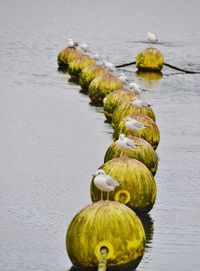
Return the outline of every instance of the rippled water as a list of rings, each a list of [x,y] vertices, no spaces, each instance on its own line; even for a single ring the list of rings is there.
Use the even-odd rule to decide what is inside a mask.
[[[33,1],[17,0],[9,0],[0,2],[0,61],[1,65],[0,82],[0,148],[1,152],[0,163],[1,180],[0,185],[0,236],[1,240],[0,251],[0,269],[5,271],[30,270],[69,270],[71,264],[65,250],[65,237],[67,226],[76,213],[90,202],[89,190],[92,173],[102,164],[105,152],[112,141],[112,129],[109,124],[104,123],[105,119],[100,108],[91,107],[87,96],[79,93],[80,87],[68,82],[68,76],[57,71],[56,55],[65,45],[67,37],[71,37],[81,42],[88,42],[91,48],[101,54],[104,58],[117,64],[133,61],[138,53],[145,47],[146,31],[156,32],[160,41],[157,46],[164,54],[166,62],[181,67],[200,70],[200,19],[199,15],[200,5],[198,0],[184,1],[133,1],[129,0],[119,1],[66,0],[54,1],[41,0]],[[124,69],[129,78],[138,82],[149,90],[143,97],[153,105],[161,135],[161,140],[158,150],[160,160],[159,169],[156,178],[158,189],[157,202],[146,221],[149,240],[145,254],[137,270],[139,271],[174,270],[179,271],[200,270],[200,215],[199,179],[200,173],[199,162],[200,146],[199,142],[200,134],[200,75],[189,75],[173,72],[166,67],[163,71],[163,77],[158,80],[150,80],[136,75],[134,66]]]

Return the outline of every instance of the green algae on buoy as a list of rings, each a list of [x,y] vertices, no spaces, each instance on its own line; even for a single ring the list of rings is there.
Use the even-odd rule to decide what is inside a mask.
[[[118,139],[120,134],[125,134],[123,135],[128,136],[130,135],[143,138],[145,140],[150,143],[153,148],[156,149],[159,143],[160,139],[160,133],[158,127],[154,121],[150,118],[144,115],[140,114],[130,114],[120,121],[119,125],[116,127],[115,128],[113,135],[113,139],[116,140]],[[132,118],[138,121],[142,124],[145,125],[145,128],[136,130],[137,129],[132,130],[128,129],[125,122],[127,118]]]
[[[136,147],[128,148],[124,148],[119,145],[117,141],[116,141],[110,145],[106,152],[104,159],[104,163],[114,158],[123,157],[127,157],[135,159],[143,163],[151,172],[154,176],[156,174],[158,166],[158,157],[155,151],[151,145],[145,140],[141,138],[136,137],[128,136],[128,140],[130,140],[130,144],[131,144]]]
[[[112,92],[107,96],[105,101],[103,104],[103,111],[106,118],[108,122],[110,122],[112,121],[112,117],[114,112],[118,105],[122,103],[135,97],[136,97],[136,94],[128,90],[124,89],[119,89]]]
[[[82,70],[79,76],[79,83],[82,88],[82,91],[86,93],[88,92],[88,88],[93,79],[94,79],[98,76],[109,73],[107,72],[109,71],[99,65],[95,64],[92,64]]]
[[[74,47],[67,47],[63,49],[62,49],[60,53],[58,54],[57,61],[59,68],[64,69],[66,69],[71,61],[78,56],[82,54],[81,51]]]
[[[139,108],[134,105],[133,106],[132,100],[128,100],[124,102],[120,104],[119,104],[115,111],[114,111],[112,119],[112,124],[113,128],[117,127],[121,120],[121,119],[130,114],[140,114],[145,115],[149,117],[154,121],[156,120],[155,114],[151,106],[148,106],[143,108]]]
[[[74,265],[80,268],[86,269],[87,268],[97,268],[99,264],[102,249],[106,250],[107,267],[121,267],[128,267],[134,269],[137,267],[144,253],[145,245],[145,233],[141,221],[131,209],[120,203],[111,201],[99,201],[99,202],[88,205],[77,214],[76,215],[71,222],[68,228],[66,238],[66,246],[69,257]]]
[[[156,184],[153,176],[149,169],[145,165],[139,161],[131,158],[123,157],[115,158],[103,164],[100,168],[104,170],[106,174],[110,175],[114,179],[118,181],[121,184],[115,188],[115,190],[110,192],[109,195],[110,200],[118,201],[125,204],[129,207],[136,212],[141,213],[145,213],[149,212],[152,208],[155,202],[156,196]],[[94,185],[94,177],[91,182],[90,192],[91,196],[93,202],[99,201],[101,197],[101,191]]]
[[[161,71],[162,68],[164,64],[164,59],[163,55],[158,49],[154,48],[145,48],[141,53],[140,52],[136,58],[136,67],[141,71]]]
[[[98,104],[102,105],[103,103],[103,99],[108,95],[115,90],[123,88],[123,85],[121,81],[116,77],[110,74],[105,74],[97,77],[90,83],[89,88],[88,94],[91,100],[91,103],[94,104],[98,105]]]
[[[82,54],[73,59],[69,64],[68,68],[68,72],[74,80],[74,81],[78,80],[79,76],[79,75],[83,69],[95,63],[95,60],[93,58],[86,55]]]

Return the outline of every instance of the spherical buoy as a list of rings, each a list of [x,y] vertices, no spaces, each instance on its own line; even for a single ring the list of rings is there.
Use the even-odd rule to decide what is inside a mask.
[[[82,54],[81,51],[74,47],[67,47],[63,49],[62,49],[60,53],[58,54],[57,61],[59,68],[63,69],[67,68],[69,64],[73,59]]]
[[[123,88],[123,85],[120,80],[116,77],[110,74],[105,74],[95,78],[90,84],[89,86],[89,90],[88,94],[93,104],[103,104],[103,99],[108,95],[115,90]]]
[[[144,49],[141,53],[139,53],[136,59],[136,67],[141,71],[161,71],[162,68],[164,64],[164,59],[163,55],[158,49],[154,48],[146,48],[148,49]]]
[[[113,136],[114,140],[118,139],[120,134],[124,134],[126,136],[130,135],[143,138],[144,139],[151,144],[151,146],[155,149],[156,149],[159,143],[160,139],[160,135],[158,127],[154,121],[150,118],[144,115],[140,114],[131,114],[122,119],[119,124],[118,127],[115,128]],[[140,123],[143,128],[139,128],[131,129],[127,127],[127,119],[129,118],[135,120]]]
[[[134,212],[123,204],[111,201],[99,201],[99,202],[89,205],[80,211],[72,220],[68,228],[66,238],[66,246],[69,257],[74,265],[80,268],[96,268],[99,264],[102,250],[106,251],[105,255],[107,262],[107,267],[127,267],[134,269],[137,267],[144,253],[145,245],[145,233],[141,222]]]
[[[124,102],[119,104],[113,114],[112,120],[112,124],[113,128],[117,127],[121,120],[121,119],[130,114],[140,114],[145,115],[149,117],[154,121],[156,120],[155,114],[151,106],[139,107],[135,106],[132,101],[133,100],[128,100]]]
[[[158,157],[155,151],[151,145],[145,140],[141,138],[129,136],[125,138],[123,134],[122,140],[120,137],[117,141],[116,141],[110,145],[106,152],[104,159],[104,163],[114,158],[123,157],[127,157],[135,159],[143,163],[152,173],[154,175],[156,174],[158,166]]]
[[[68,68],[68,72],[75,81],[78,80],[80,72],[85,68],[89,66],[90,65],[95,63],[95,60],[93,58],[86,55],[82,54],[73,59],[69,64]]]
[[[98,76],[109,73],[107,72],[109,71],[99,65],[95,64],[93,64],[87,67],[82,70],[79,76],[79,84],[81,85],[83,92],[88,92],[88,88],[93,79],[94,79]]]
[[[118,158],[115,158],[103,164],[100,168],[104,170],[106,174],[110,176],[121,184],[115,188],[115,190],[110,192],[110,200],[118,201],[125,204],[133,210],[139,213],[145,213],[149,212],[152,208],[154,204],[156,197],[156,184],[153,176],[149,169],[142,163],[137,160],[131,158],[122,157]],[[95,186],[93,177],[91,184],[90,193],[91,191],[91,197],[93,202],[100,200],[101,196],[101,191]]]
[[[106,98],[106,100],[103,105],[103,111],[105,116],[109,123],[110,122],[112,121],[112,117],[115,110],[118,106],[120,104],[137,96],[132,92],[125,89],[119,89],[110,93]]]

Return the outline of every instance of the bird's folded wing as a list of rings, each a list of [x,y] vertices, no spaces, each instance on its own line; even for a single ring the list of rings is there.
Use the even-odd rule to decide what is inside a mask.
[[[108,178],[106,182],[107,184],[107,185],[111,186],[115,186],[119,185],[119,182],[111,178]]]

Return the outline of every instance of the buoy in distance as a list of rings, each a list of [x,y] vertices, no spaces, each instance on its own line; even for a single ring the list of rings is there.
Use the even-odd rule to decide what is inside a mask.
[[[89,86],[89,90],[88,94],[91,100],[91,103],[95,105],[103,105],[103,101],[105,97],[115,90],[123,88],[123,85],[121,81],[116,77],[110,74],[105,74],[95,78],[90,84]]]
[[[140,52],[136,58],[136,67],[137,67],[139,71],[144,71],[151,72],[149,71],[159,72],[162,70],[164,63],[164,58],[162,53],[156,48],[146,48],[148,49],[144,49],[141,53]]]
[[[150,143],[154,150],[156,149],[159,143],[160,139],[160,133],[158,127],[154,121],[150,118],[147,116],[140,114],[130,114],[122,119],[119,124],[115,129],[113,135],[113,139],[116,140],[118,139],[120,134],[124,134],[125,136],[129,136],[129,135],[143,138],[145,140]]]
[[[63,49],[62,49],[58,55],[57,60],[58,65],[60,69],[67,69],[69,64],[73,59],[82,54],[80,50],[79,50],[75,47],[67,47]]]
[[[107,150],[104,159],[104,163],[105,163],[114,158],[123,157],[127,157],[135,159],[143,163],[152,173],[154,175],[156,174],[158,166],[158,156],[157,154],[151,145],[145,140],[141,138],[137,137],[133,137],[131,136],[125,137],[125,135],[121,134],[118,139],[118,140],[111,144]]]

